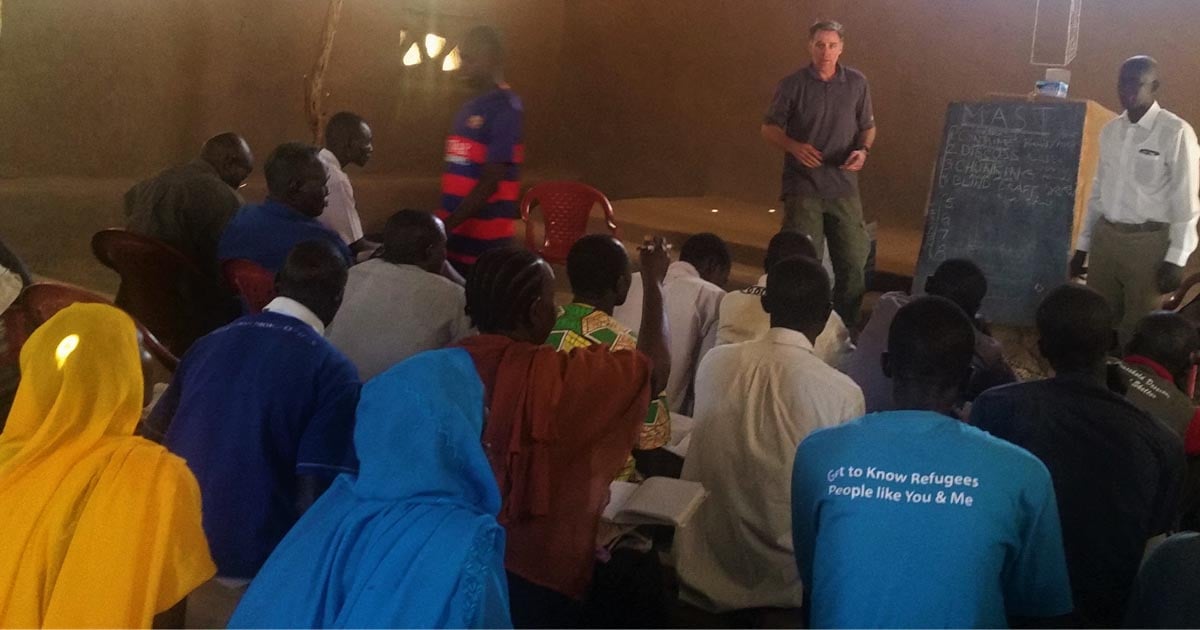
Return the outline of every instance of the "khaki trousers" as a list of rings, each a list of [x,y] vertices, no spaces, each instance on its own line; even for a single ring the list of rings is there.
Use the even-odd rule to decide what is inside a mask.
[[[1131,231],[1122,224],[1114,224],[1101,218],[1095,225],[1089,257],[1087,284],[1106,298],[1114,314],[1114,323],[1119,334],[1121,349],[1129,341],[1139,320],[1151,312],[1161,308],[1162,295],[1157,288],[1157,271],[1169,247],[1169,234],[1167,224],[1145,231]]]
[[[828,242],[834,274],[833,300],[834,308],[848,326],[853,327],[858,321],[865,289],[865,267],[870,251],[870,242],[863,218],[861,202],[858,196],[834,199],[792,196],[784,200],[785,211],[782,229],[803,232],[812,238],[819,260],[824,254],[825,243]]]

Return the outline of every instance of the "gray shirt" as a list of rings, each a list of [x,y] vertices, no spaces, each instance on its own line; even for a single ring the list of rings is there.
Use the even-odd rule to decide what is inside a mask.
[[[782,128],[790,139],[810,144],[822,152],[824,164],[817,168],[804,167],[791,153],[785,153],[782,181],[782,198],[794,196],[810,196],[828,199],[852,197],[858,194],[857,174],[839,169],[857,147],[858,133],[875,126],[867,79],[860,71],[838,64],[836,73],[829,82],[822,81],[814,68],[810,65],[781,80],[764,118],[764,123]]]
[[[220,178],[212,166],[199,158],[186,164],[168,169],[136,185],[125,194],[124,203],[128,229],[168,243],[189,257],[203,270],[219,279],[217,260],[217,245],[224,228],[243,202],[240,196]]]
[[[342,304],[327,334],[329,340],[355,364],[364,382],[417,353],[443,347],[473,333],[465,311],[465,293],[463,288],[441,276],[411,265],[394,264],[381,259],[372,259],[351,268]]]

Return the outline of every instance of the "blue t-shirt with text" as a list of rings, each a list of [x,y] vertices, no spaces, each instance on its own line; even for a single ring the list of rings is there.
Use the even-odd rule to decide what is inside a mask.
[[[1030,453],[947,416],[921,410],[874,413],[846,424],[813,433],[798,448],[793,471],[792,507],[795,553],[811,608],[811,627],[1005,627],[1009,616],[1048,617],[1070,613],[1072,602],[1053,487],[1046,467]]]

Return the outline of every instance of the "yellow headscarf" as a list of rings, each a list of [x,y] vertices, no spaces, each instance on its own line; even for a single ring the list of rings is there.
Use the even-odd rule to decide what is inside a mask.
[[[21,382],[0,441],[0,627],[150,627],[155,615],[170,608],[216,572],[201,525],[201,505],[198,485],[183,461],[160,446],[132,435],[139,420],[143,397],[143,380],[135,326],[129,317],[114,307],[98,304],[74,304],[58,313],[35,331],[20,352]]]

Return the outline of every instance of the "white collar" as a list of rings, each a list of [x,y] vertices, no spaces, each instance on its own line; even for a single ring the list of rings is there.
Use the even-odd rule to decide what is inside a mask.
[[[318,155],[321,162],[329,169],[331,173],[342,173],[343,171],[339,159],[328,148],[322,148]]]
[[[761,275],[756,284],[758,286],[765,288],[767,282],[768,274],[763,274]]]
[[[322,337],[325,333],[325,325],[310,309],[297,301],[287,297],[279,296],[266,305],[263,310],[295,318],[310,326]]]
[[[678,276],[700,278],[700,274],[692,264],[682,261],[677,261],[669,265],[667,273],[668,276]]]
[[[1137,123],[1132,123],[1129,119],[1128,109],[1120,115],[1127,123],[1136,125],[1148,130],[1152,130],[1159,114],[1162,110],[1161,106],[1155,101]]]
[[[765,339],[773,343],[798,347],[809,351],[813,351],[814,347],[811,341],[801,332],[786,328],[778,327],[771,327],[766,334]]]

